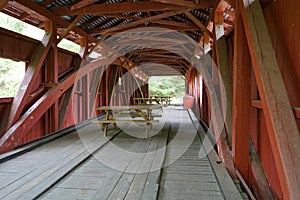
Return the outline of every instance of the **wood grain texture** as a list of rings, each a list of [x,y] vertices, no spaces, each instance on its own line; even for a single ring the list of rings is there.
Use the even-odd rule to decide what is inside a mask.
[[[280,181],[280,184],[285,198],[291,198],[298,199],[300,194],[300,174],[298,170],[300,167],[300,157],[299,153],[300,149],[300,142],[299,133],[293,113],[287,95],[286,89],[283,82],[270,38],[268,32],[262,11],[260,6],[259,1],[250,1],[241,1],[241,9],[248,45],[251,50],[250,52],[256,78],[264,112],[270,142],[275,159],[275,164]]]

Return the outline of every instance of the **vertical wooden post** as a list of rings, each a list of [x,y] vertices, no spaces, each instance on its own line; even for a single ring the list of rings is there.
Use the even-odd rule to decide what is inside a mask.
[[[204,35],[203,36],[203,40],[204,54],[208,53],[211,49],[210,42],[210,37],[207,33],[203,33]]]
[[[105,79],[103,76],[103,67],[102,67],[94,70],[92,74],[93,74],[92,76],[90,94],[90,100],[89,113],[89,117],[91,117],[95,107],[96,99],[98,99],[98,94],[100,87],[101,82]]]
[[[110,98],[111,91],[109,89],[109,75],[112,70],[111,70],[112,68],[111,67],[107,67],[105,73],[105,82],[103,90],[105,91],[105,97],[104,95],[105,101],[105,105],[108,105],[106,106],[110,105],[110,101],[111,97]]]
[[[231,121],[232,99],[232,87],[231,82],[230,69],[228,65],[227,49],[226,40],[222,35],[224,35],[223,18],[223,11],[216,10],[215,14],[213,32],[213,58],[218,68],[218,72],[212,68],[212,76],[214,81],[216,85],[214,85],[215,97],[210,99],[212,102],[212,106],[218,105],[219,101],[221,110],[218,110],[212,107],[212,118],[213,128],[216,135],[219,156],[220,156],[225,166],[232,178],[236,178],[232,157],[230,149],[231,141]],[[220,130],[221,125],[220,123],[226,114],[225,123],[227,130],[227,133],[225,129]],[[223,113],[225,106],[229,112]],[[223,80],[223,82],[219,79],[219,72]],[[224,101],[225,93],[226,91],[226,105]],[[216,39],[222,37],[219,41]],[[227,140],[226,134],[229,138]],[[211,85],[207,87],[212,87]],[[225,91],[223,91],[224,87]]]
[[[216,11],[214,17],[214,21],[215,35],[217,41],[219,39],[225,34],[224,29],[224,15],[223,17],[224,12],[220,11]]]
[[[77,116],[76,123],[81,121],[82,119],[83,121],[82,116],[83,116],[82,111],[82,103],[83,105],[82,100],[82,78],[77,80],[76,81],[74,85],[76,97],[73,98],[77,98],[77,103],[76,101],[77,107],[77,114],[76,112]]]
[[[222,106],[226,107],[226,113],[223,114],[226,116],[225,121],[226,126],[229,145],[230,146],[231,146],[232,140],[232,123],[231,125],[232,119],[232,89],[231,72],[228,60],[227,45],[227,43],[224,34],[224,19],[223,12],[219,11],[215,13],[215,34],[216,42],[215,40],[216,52],[216,63],[220,71],[220,72],[222,79],[221,85],[223,83],[226,94],[226,104]]]
[[[235,26],[234,41],[234,54],[233,77],[233,96],[232,131],[232,150],[234,162],[236,167],[239,171],[243,177],[248,184],[249,178],[249,167],[250,129],[250,120],[251,88],[251,65],[250,56],[246,40],[241,17],[240,13],[236,10],[237,14]]]
[[[217,41],[216,42],[217,49],[218,53],[217,54],[218,64],[220,72],[222,78],[222,82],[219,84],[223,84],[226,94],[226,104],[222,106],[226,107],[226,113],[222,113],[226,116],[225,121],[228,138],[229,145],[231,146],[232,138],[232,123],[231,125],[232,119],[232,85],[230,67],[228,61],[227,46],[226,41],[224,36]],[[225,94],[221,94],[224,95],[225,95]]]
[[[300,139],[298,129],[296,123],[287,94],[285,86],[283,81],[281,75],[274,51],[260,4],[259,0],[240,0],[240,7],[241,11],[251,57],[260,95],[268,132],[270,142],[275,161],[275,164],[283,193],[285,199],[300,199],[300,153]]]
[[[54,38],[49,51],[46,62],[46,82],[54,84],[58,84],[58,65],[59,65],[58,61],[58,57],[57,38],[57,28],[55,22],[50,21],[46,21],[48,22],[45,22],[45,31],[53,33]],[[48,124],[48,133],[58,130],[59,126],[59,116],[58,105],[58,101],[56,101],[50,108],[48,112],[48,119],[45,124]]]
[[[89,115],[90,101],[89,77],[89,73],[82,77],[81,82],[81,94],[82,102],[81,106],[82,110],[82,119],[84,120],[88,119]]]
[[[81,117],[82,120],[85,120],[89,118],[90,108],[90,83],[89,79],[90,73],[89,73],[82,77],[81,82],[81,86],[80,84],[81,90],[80,88],[81,94],[81,98],[82,102],[80,107],[82,112],[81,113],[82,116]],[[88,52],[88,43],[86,39],[85,38],[81,38],[80,42],[81,48],[79,52],[79,54],[82,60],[81,59],[81,64],[83,64]]]
[[[86,57],[88,53],[88,42],[86,38],[81,38],[80,40],[80,44],[81,48],[80,49],[79,54],[82,59],[83,62]]]
[[[72,98],[76,98],[74,96],[72,97],[73,91],[74,86],[72,85],[70,89],[68,89],[64,95],[65,95],[63,99],[60,103],[59,110],[59,128],[62,128],[64,121],[65,121],[66,113],[72,113],[72,106],[73,100]],[[77,57],[76,56],[73,60],[72,65],[75,66],[74,69],[75,72],[78,68],[79,70],[81,60]]]

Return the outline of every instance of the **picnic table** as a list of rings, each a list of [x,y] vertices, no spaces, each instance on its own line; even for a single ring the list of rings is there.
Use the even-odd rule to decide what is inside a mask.
[[[155,110],[161,109],[161,106],[157,104],[147,104],[143,105],[123,106],[103,106],[96,109],[99,110],[105,111],[105,119],[99,120],[96,122],[102,124],[104,131],[104,136],[108,135],[107,134],[108,125],[110,124],[114,124],[115,128],[117,123],[122,123],[129,124],[133,123],[140,124],[146,124],[146,137],[148,137],[148,133],[149,125],[151,125],[155,123],[159,123],[159,120],[154,120],[154,117],[158,117],[160,115],[153,115],[152,111]],[[130,117],[129,119],[127,118],[123,119],[120,117]],[[132,118],[140,118],[138,119],[130,119]]]
[[[170,97],[150,97],[148,98],[134,98],[133,100],[137,101],[139,105],[146,104],[148,103],[151,104],[154,102],[163,106],[168,106],[170,103]]]

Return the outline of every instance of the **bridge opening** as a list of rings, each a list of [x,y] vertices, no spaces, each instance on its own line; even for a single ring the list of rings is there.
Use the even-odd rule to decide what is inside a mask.
[[[185,79],[180,76],[151,76],[149,80],[149,95],[151,96],[164,97],[171,97],[171,102],[169,102],[173,105],[182,105],[183,103],[183,98],[185,94]]]

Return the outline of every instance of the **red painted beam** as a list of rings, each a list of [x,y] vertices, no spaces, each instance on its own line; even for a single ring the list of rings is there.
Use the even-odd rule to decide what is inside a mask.
[[[59,66],[58,51],[57,42],[58,44],[57,37],[57,28],[56,24],[50,21],[49,21],[45,23],[45,28],[47,32],[52,32],[54,36],[51,47],[49,51],[46,63],[46,70],[47,74],[46,79],[48,83],[53,84],[58,84],[58,76]],[[56,101],[50,108],[47,116],[48,120],[46,120],[46,124],[48,127],[48,133],[54,132],[58,130],[59,126],[59,118],[58,101]]]
[[[12,103],[13,99],[13,97],[1,97],[0,100],[0,104],[8,104]]]
[[[262,105],[260,100],[251,100],[251,107],[258,108],[259,109],[263,109]]]
[[[251,65],[250,56],[244,32],[242,20],[240,14],[236,20],[234,38],[234,53],[233,76],[233,105],[232,128],[232,151],[235,165],[238,170],[241,174],[244,180],[249,184],[249,165],[250,161],[249,157],[250,147],[250,109],[251,87]]]
[[[251,100],[251,107],[253,107],[259,109],[263,109],[262,104],[260,100]],[[300,107],[293,107],[293,112],[296,119],[300,119]]]
[[[218,153],[221,159],[230,175],[233,179],[236,179],[236,176],[234,167],[231,153],[226,136],[226,132],[224,128],[224,120],[225,120],[222,114],[224,111],[221,104],[218,99],[219,94],[221,89],[220,85],[215,85],[207,83],[207,95],[209,104],[209,108],[211,111],[211,116],[212,126],[213,132],[216,138],[218,149]],[[207,69],[201,66],[200,70],[200,74],[202,74],[204,78],[204,80],[209,82],[211,78],[205,76],[210,74],[206,71]],[[217,78],[219,84],[219,80],[220,74],[217,74],[215,78]]]

